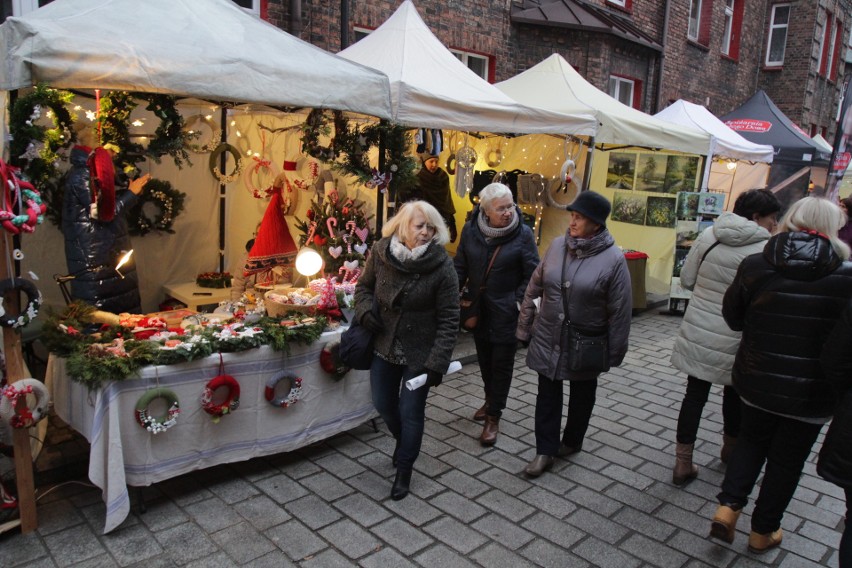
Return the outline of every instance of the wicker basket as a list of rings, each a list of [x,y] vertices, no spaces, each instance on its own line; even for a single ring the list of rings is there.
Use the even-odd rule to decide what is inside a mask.
[[[264,305],[267,311],[267,315],[271,317],[279,317],[289,312],[296,312],[308,315],[316,315],[316,304],[305,305],[301,305],[286,303],[281,303],[270,298],[270,294],[276,294],[285,295],[291,292],[296,291],[304,292],[315,296],[316,294],[308,289],[287,287],[283,288],[277,288],[267,291],[264,295]]]

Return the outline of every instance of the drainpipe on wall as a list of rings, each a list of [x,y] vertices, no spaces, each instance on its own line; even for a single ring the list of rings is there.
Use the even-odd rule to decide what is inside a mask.
[[[341,16],[340,18],[341,22],[340,43],[341,43],[340,47],[341,51],[350,45],[349,34],[349,21],[350,19],[349,0],[341,0],[341,6],[340,10]]]
[[[670,0],[666,0],[665,5],[665,10],[663,26],[662,41],[661,39],[662,50],[660,56],[660,61],[658,70],[657,91],[657,99],[655,112],[659,112],[663,107],[663,96],[662,89],[664,76],[666,39],[668,32],[668,25],[670,17]]]
[[[290,0],[290,34],[298,38],[301,38],[302,25],[301,8],[301,0]]]

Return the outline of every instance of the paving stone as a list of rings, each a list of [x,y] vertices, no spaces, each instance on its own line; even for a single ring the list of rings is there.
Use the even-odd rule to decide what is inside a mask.
[[[335,452],[314,461],[322,470],[332,472],[338,477],[342,479],[346,479],[363,472],[366,469],[356,461],[338,452]]]
[[[189,504],[184,509],[190,519],[200,526],[208,534],[216,532],[224,528],[235,525],[243,521],[243,517],[217,497],[212,497],[199,502]]]
[[[498,515],[491,513],[473,523],[473,527],[495,541],[513,550],[516,550],[534,538],[533,534],[514,523]]]
[[[563,518],[575,510],[576,506],[568,500],[549,491],[541,487],[532,487],[519,495],[518,498],[536,509],[543,511],[557,518]]]
[[[346,495],[350,494],[354,491],[352,488],[330,473],[323,472],[316,475],[310,476],[302,480],[301,484],[315,494],[319,496],[328,502],[332,502]],[[335,471],[333,468],[328,471]]]
[[[489,490],[489,485],[475,478],[457,470],[450,470],[436,480],[443,485],[468,498],[472,499],[481,494]]]
[[[85,525],[77,525],[68,529],[50,534],[44,537],[44,542],[49,553],[53,558],[58,566],[69,566],[103,554],[108,551],[103,547],[89,527]]]
[[[375,526],[371,530],[376,536],[393,547],[405,556],[410,556],[414,554],[434,542],[432,538],[426,534],[419,528],[414,527],[401,519],[394,517]]]
[[[85,518],[77,507],[72,504],[70,500],[63,500],[50,502],[38,508],[38,533],[44,536],[85,522]]]
[[[471,554],[471,558],[483,566],[490,567],[502,567],[523,568],[535,566],[519,555],[494,542]]]
[[[51,561],[48,557],[48,550],[36,531],[28,534],[18,534],[14,540],[10,540],[8,536],[4,537],[0,537],[0,566],[14,567],[35,564],[39,559]],[[82,526],[79,530],[86,530]]]
[[[345,516],[366,527],[370,527],[386,519],[392,515],[389,511],[366,496],[360,493],[357,493],[336,501],[333,505],[342,512]]]
[[[243,522],[210,535],[212,540],[218,545],[220,549],[225,551],[234,562],[241,564],[248,563],[266,554],[275,549],[275,545],[247,522]]]
[[[477,457],[474,457],[458,450],[453,450],[441,456],[440,460],[447,464],[455,469],[473,476],[489,467],[488,463]]]
[[[309,527],[315,530],[327,525],[337,520],[341,517],[340,513],[313,494],[302,498],[287,504],[285,507],[289,513],[304,523]]]
[[[664,542],[670,538],[677,529],[673,526],[661,520],[653,515],[645,513],[629,507],[625,507],[617,512],[612,518],[612,520],[633,531],[635,531],[657,541]]]
[[[300,566],[307,568],[309,567],[318,568],[348,568],[352,566],[352,562],[337,551],[329,549],[324,551],[317,555],[309,558],[301,562]]]
[[[297,561],[315,554],[328,547],[327,543],[317,536],[315,531],[308,528],[296,519],[270,529],[263,534],[292,560]]]
[[[150,502],[146,502],[146,512],[139,516],[143,523],[152,531],[158,531],[181,524],[190,520],[186,513],[172,501],[164,498],[160,498]]]
[[[359,566],[366,568],[409,568],[412,562],[391,548],[384,548],[371,555],[363,559],[359,562]]]
[[[201,559],[218,552],[218,548],[200,527],[192,523],[186,523],[155,533],[157,541],[170,559],[177,565],[184,565],[191,561]]]
[[[237,478],[235,479],[226,479],[219,482],[207,486],[209,490],[227,503],[232,504],[243,500],[258,494],[259,493],[253,484],[247,483],[244,479]]]
[[[437,567],[456,568],[472,567],[476,566],[454,551],[442,545],[438,545],[428,549],[413,559],[421,566],[429,568]]]
[[[352,521],[347,519],[344,519],[324,528],[319,531],[320,535],[328,541],[334,548],[342,553],[348,558],[355,559],[362,557],[377,549],[381,543],[369,532]]]
[[[413,495],[409,494],[407,498],[397,501],[393,501],[389,499],[385,502],[385,507],[391,512],[406,520],[414,526],[420,526],[439,516],[441,512],[423,500]]]
[[[579,568],[589,566],[586,562],[569,553],[565,549],[543,540],[537,539],[532,542],[519,553],[538,566],[549,568],[563,568],[567,566]]]
[[[155,537],[156,533],[152,533],[145,529],[144,525],[138,524],[126,528],[122,527],[114,531],[104,538],[104,543],[109,552],[119,565],[126,566],[163,554],[164,550]]]
[[[470,528],[465,524],[449,517],[443,517],[424,527],[424,530],[431,535],[439,542],[449,547],[462,554],[467,554],[486,543],[488,539],[478,532]]]
[[[363,456],[373,451],[369,445],[356,438],[354,430],[337,436],[325,441],[328,445],[349,458],[355,459]]]
[[[241,502],[234,505],[234,510],[259,531],[263,531],[273,526],[283,523],[291,518],[289,514],[281,506],[265,495],[259,495]]]
[[[246,565],[252,568],[288,568],[298,566],[290,560],[283,551],[276,549],[258,558],[254,559]]]
[[[464,497],[454,491],[448,490],[429,500],[429,504],[436,507],[445,513],[458,519],[465,524],[469,524],[476,519],[486,514],[487,510],[472,500]]]
[[[222,552],[217,553],[206,558],[193,561],[185,565],[185,568],[232,568],[238,565],[226,553]],[[260,560],[266,557],[265,556],[255,560]]]
[[[631,568],[638,567],[642,564],[640,560],[627,554],[603,541],[590,537],[573,547],[571,552],[576,555],[591,563],[598,568]]]
[[[184,475],[166,480],[158,484],[160,490],[177,504],[182,507],[210,498],[213,494],[206,488],[199,484],[197,480],[191,475]]]
[[[684,564],[688,558],[686,555],[673,551],[663,544],[638,534],[635,534],[630,536],[621,544],[619,548],[645,561],[661,568],[678,568]]]
[[[371,471],[367,471],[357,476],[347,479],[347,483],[358,491],[368,496],[376,501],[381,501],[389,496],[392,484],[392,480],[382,477]]]
[[[517,522],[531,515],[536,510],[517,498],[513,497],[498,489],[494,489],[477,498],[477,502],[481,505],[513,521]]]

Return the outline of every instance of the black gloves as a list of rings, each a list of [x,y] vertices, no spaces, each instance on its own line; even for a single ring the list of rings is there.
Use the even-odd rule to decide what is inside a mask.
[[[428,370],[426,371],[427,379],[426,384],[431,387],[435,387],[439,386],[442,382],[443,378],[443,374],[436,371]]]
[[[369,312],[365,312],[361,319],[361,325],[373,334],[377,334],[381,333],[384,329],[383,322],[371,311],[367,311]]]

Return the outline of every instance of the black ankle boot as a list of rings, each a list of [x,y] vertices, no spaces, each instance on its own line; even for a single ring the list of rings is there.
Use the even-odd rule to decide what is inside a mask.
[[[409,492],[409,488],[412,472],[410,471],[397,470],[397,472],[391,492],[391,499],[397,501],[406,497]]]
[[[400,447],[400,441],[398,438],[396,441],[394,450],[392,456],[392,464],[395,468],[397,465],[397,458]]]

